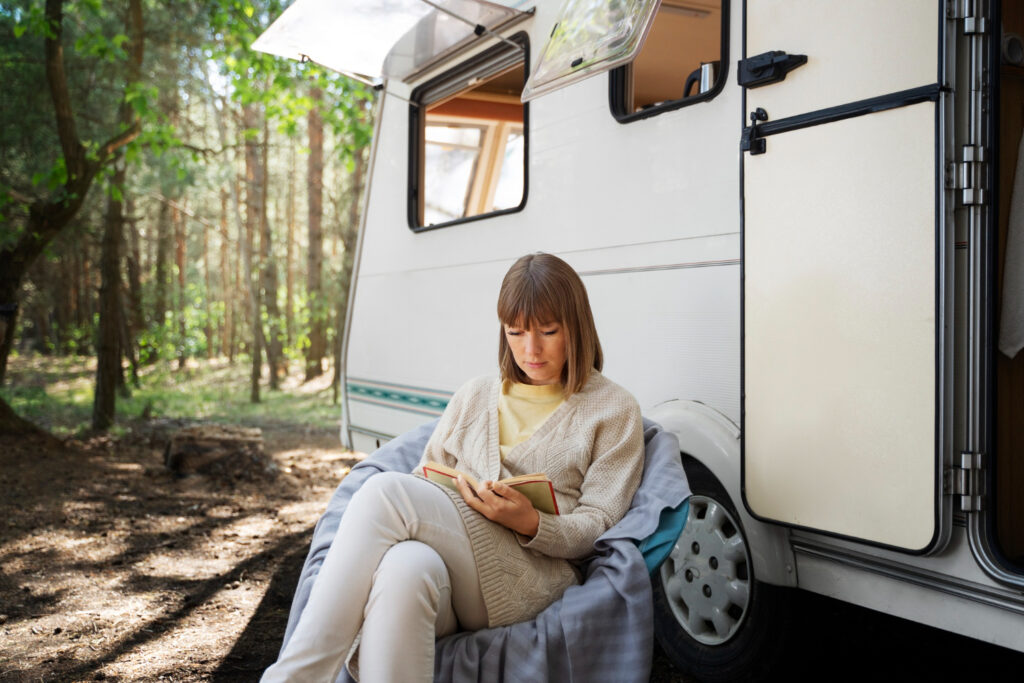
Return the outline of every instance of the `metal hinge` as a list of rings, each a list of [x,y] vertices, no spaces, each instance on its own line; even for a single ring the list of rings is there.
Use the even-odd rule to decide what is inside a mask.
[[[943,478],[943,493],[958,498],[959,509],[964,512],[979,511],[983,508],[984,498],[983,485],[983,454],[967,452],[962,452],[960,456],[960,463],[945,470]]]
[[[987,0],[947,0],[946,11],[946,18],[963,21],[963,31],[965,35],[987,33],[987,26],[988,4]]]
[[[961,149],[961,160],[949,163],[946,176],[946,188],[953,190],[960,190],[962,204],[966,206],[987,204],[988,200],[987,184],[988,176],[988,161],[985,147],[977,145],[964,145]]]

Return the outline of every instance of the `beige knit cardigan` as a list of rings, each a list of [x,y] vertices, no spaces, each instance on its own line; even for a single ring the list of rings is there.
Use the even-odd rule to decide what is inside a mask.
[[[491,376],[472,380],[455,392],[429,442],[415,473],[422,473],[422,465],[431,460],[469,472],[482,481],[544,471],[553,482],[560,515],[540,514],[538,533],[531,540],[491,521],[468,506],[459,494],[442,487],[457,505],[465,524],[475,557],[490,628],[531,619],[561,596],[566,588],[578,582],[577,572],[569,560],[579,560],[592,553],[594,540],[623,517],[640,482],[644,456],[641,411],[632,395],[594,370],[583,389],[566,399],[528,439],[514,447],[502,462],[500,455],[497,404],[502,381]]]

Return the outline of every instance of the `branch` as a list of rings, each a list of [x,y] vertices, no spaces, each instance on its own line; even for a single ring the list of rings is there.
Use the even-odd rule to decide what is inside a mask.
[[[36,200],[31,196],[23,193],[13,188],[9,187],[5,189],[7,193],[14,201],[27,205],[31,204]]]
[[[181,143],[181,148],[206,156],[216,156],[222,154],[230,149],[234,149],[238,147],[238,145],[230,145],[217,149],[198,146],[186,143]]]
[[[206,219],[198,215],[193,211],[162,195],[152,192],[148,192],[143,195],[148,196],[172,208],[177,210],[183,214],[208,228],[216,230],[218,227]]]
[[[54,105],[57,128],[69,179],[85,175],[85,152],[78,135],[68,89],[64,63],[62,39],[63,33],[63,0],[46,0],[45,17],[48,27],[45,43],[45,56],[47,80]]]
[[[109,140],[100,147],[100,159],[105,160],[111,156],[115,151],[121,147],[130,143],[140,135],[141,131],[141,124],[137,117],[129,129],[115,136]]]

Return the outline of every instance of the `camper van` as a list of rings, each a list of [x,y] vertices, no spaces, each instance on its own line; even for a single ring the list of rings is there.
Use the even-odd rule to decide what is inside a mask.
[[[605,374],[634,393],[647,416],[675,434],[693,491],[689,519],[671,555],[655,576],[656,636],[677,666],[704,679],[739,677],[765,654],[793,588],[810,591],[1024,652],[1024,352],[1010,358],[1024,313],[1024,210],[1024,173],[1013,190],[1024,114],[1024,9],[1017,3],[977,0],[589,0],[483,2],[479,0],[296,1],[255,45],[260,49],[315,61],[377,83],[376,127],[344,338],[343,440],[365,453],[441,413],[453,391],[469,377],[495,372],[496,294],[507,267],[525,252],[548,251],[570,262],[587,286],[606,358]]]

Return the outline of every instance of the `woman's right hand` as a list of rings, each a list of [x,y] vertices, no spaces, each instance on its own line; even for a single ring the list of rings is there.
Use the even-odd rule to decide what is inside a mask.
[[[490,520],[502,525],[524,536],[531,538],[537,534],[540,520],[539,514],[526,497],[514,489],[500,482],[484,481],[475,491],[460,474],[456,482],[457,487],[467,504]]]

